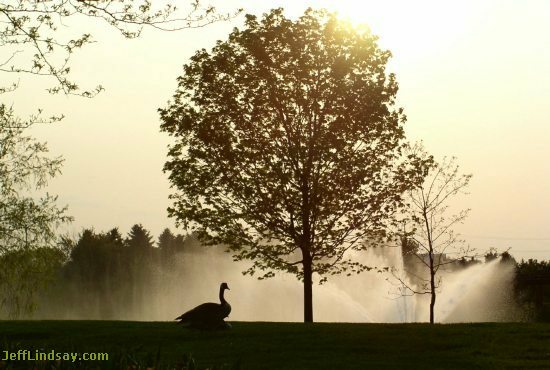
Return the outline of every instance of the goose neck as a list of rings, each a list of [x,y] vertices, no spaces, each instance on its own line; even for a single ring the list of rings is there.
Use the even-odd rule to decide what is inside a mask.
[[[219,295],[220,302],[223,304],[227,302],[226,301],[224,297],[224,292],[225,288],[224,290],[221,286],[220,288]]]

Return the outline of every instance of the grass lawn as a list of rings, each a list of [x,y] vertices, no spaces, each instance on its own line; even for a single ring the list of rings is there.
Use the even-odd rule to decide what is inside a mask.
[[[157,353],[160,345],[161,364],[176,364],[183,354],[191,353],[200,370],[209,366],[226,364],[230,368],[237,364],[243,369],[499,369],[550,369],[550,324],[498,324],[494,323],[441,325],[415,324],[364,324],[318,323],[310,325],[295,323],[234,322],[231,330],[212,332],[189,331],[170,322],[76,321],[0,321],[0,350],[4,351],[7,346],[12,350],[17,349],[90,352],[97,351],[111,353],[120,351],[152,356]],[[0,367],[25,366],[14,362],[1,364]],[[93,366],[101,366],[101,362],[95,362]]]

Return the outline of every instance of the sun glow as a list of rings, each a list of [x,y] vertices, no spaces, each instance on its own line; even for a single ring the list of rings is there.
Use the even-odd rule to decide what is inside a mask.
[[[421,0],[417,1],[403,0],[384,1],[376,0],[340,0],[336,1],[326,0],[312,0],[300,2],[293,2],[293,13],[300,14],[305,7],[322,8],[337,12],[344,19],[348,19],[354,24],[366,24],[371,28],[372,32],[380,37],[380,46],[389,49],[395,54],[407,58],[426,53],[431,53],[451,45],[459,37],[465,33],[470,32],[470,26],[483,12],[472,14],[466,10],[473,8],[462,2],[446,2],[434,0]]]

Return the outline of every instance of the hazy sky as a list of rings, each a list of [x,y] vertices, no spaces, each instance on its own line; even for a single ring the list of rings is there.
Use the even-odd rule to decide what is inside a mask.
[[[394,55],[389,67],[397,76],[400,87],[398,98],[408,117],[406,128],[409,138],[422,141],[434,156],[457,156],[464,172],[474,173],[469,195],[456,200],[458,206],[472,208],[471,215],[460,229],[468,243],[479,250],[512,247],[511,253],[518,258],[550,258],[550,148],[550,47],[550,2],[545,0],[510,0],[446,2],[442,1],[233,1],[212,2],[227,9],[243,7],[246,12],[258,14],[281,5],[293,16],[301,14],[307,6],[325,6],[356,22],[366,22],[380,38],[380,44]],[[70,25],[84,32],[91,32],[97,42],[78,52],[73,61],[73,78],[87,89],[101,83],[107,90],[93,99],[47,95],[44,90],[51,82],[22,78],[18,92],[2,97],[20,112],[29,112],[40,106],[50,113],[64,113],[67,117],[61,124],[35,129],[33,135],[48,141],[51,153],[63,155],[66,159],[62,175],[52,181],[48,191],[59,195],[61,205],[66,203],[76,220],[69,228],[76,235],[83,226],[103,230],[116,226],[125,234],[133,223],[142,223],[157,236],[164,227],[174,225],[167,217],[169,184],[162,170],[170,138],[160,132],[157,108],[164,107],[176,89],[176,79],[182,72],[182,66],[198,48],[211,48],[217,39],[225,39],[233,27],[243,25],[240,17],[232,21],[200,29],[169,33],[147,31],[141,39],[128,41],[103,24],[83,21]]]

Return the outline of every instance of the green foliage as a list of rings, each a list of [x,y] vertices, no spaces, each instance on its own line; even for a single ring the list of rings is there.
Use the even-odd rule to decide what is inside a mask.
[[[236,260],[248,259],[253,261],[249,274],[261,271],[260,278],[273,276],[275,269],[293,273],[307,284],[313,272],[322,276],[348,271],[359,272],[367,267],[349,258],[347,251],[365,249],[364,237],[383,234],[387,222],[401,203],[401,194],[422,180],[423,162],[412,156],[403,159],[405,115],[394,106],[398,86],[394,76],[384,70],[391,53],[379,48],[375,37],[367,29],[359,30],[324,11],[309,10],[296,21],[285,18],[282,9],[275,9],[260,19],[248,14],[244,30],[235,29],[225,41],[219,41],[211,51],[199,50],[184,68],[185,74],[178,78],[179,86],[170,105],[161,111],[162,130],[175,137],[165,168],[177,192],[170,197],[174,202],[168,213],[180,223],[197,231],[200,238],[210,244],[224,244],[232,251]]]
[[[36,194],[44,188],[50,179],[59,174],[62,162],[61,158],[48,158],[46,145],[25,134],[25,130],[34,124],[39,117],[34,116],[25,121],[15,117],[12,109],[0,103],[0,253],[23,248],[51,246],[55,239],[56,227],[71,219],[65,213],[66,209],[56,207],[56,197],[46,194],[41,198],[37,199]]]
[[[65,257],[60,249],[47,247],[42,248],[13,250],[0,255],[0,295],[0,317],[3,312],[8,318],[16,318],[23,314],[28,314],[33,312],[36,308],[36,297],[40,295],[56,278],[58,272],[65,261]]]

